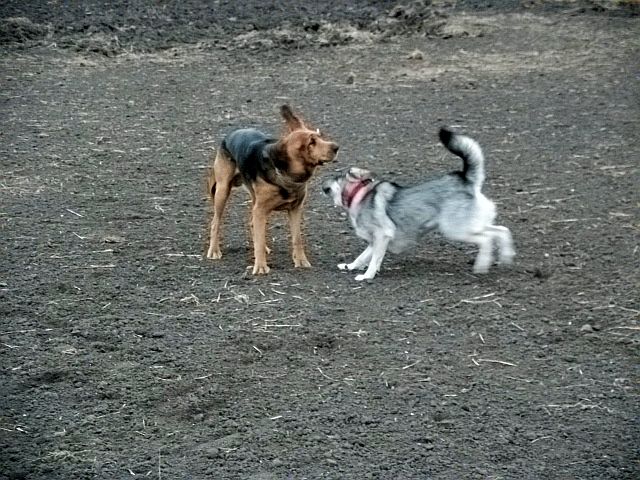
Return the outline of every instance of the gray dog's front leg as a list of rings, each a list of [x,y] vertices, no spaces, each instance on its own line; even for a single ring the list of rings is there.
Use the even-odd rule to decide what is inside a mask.
[[[348,264],[344,263],[338,264],[338,268],[342,270],[349,270],[360,269],[367,266],[370,262],[373,250],[370,244],[352,263]]]
[[[355,277],[356,281],[368,280],[373,279],[379,270],[390,240],[389,236],[381,236],[374,239],[373,245],[371,247],[371,259],[365,274],[360,274]]]

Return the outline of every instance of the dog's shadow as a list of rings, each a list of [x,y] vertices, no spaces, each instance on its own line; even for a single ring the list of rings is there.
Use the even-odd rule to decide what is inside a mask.
[[[401,276],[405,278],[423,278],[427,275],[434,275],[446,277],[477,278],[492,277],[494,272],[505,272],[504,267],[494,264],[487,274],[480,275],[473,273],[473,268],[476,252],[473,248],[463,244],[457,245],[443,241],[441,246],[424,251],[417,252],[412,256],[401,254],[395,255],[391,253],[386,256],[383,262],[380,274],[385,275]]]

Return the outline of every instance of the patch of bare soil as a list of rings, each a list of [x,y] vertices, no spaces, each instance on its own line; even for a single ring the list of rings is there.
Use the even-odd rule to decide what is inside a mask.
[[[638,58],[640,31],[632,4],[597,9],[591,2],[323,2],[267,2],[188,2],[3,2],[0,18],[0,233],[0,479],[183,478],[631,479],[638,477],[639,229]],[[269,229],[271,274],[253,278],[246,269],[252,262],[247,232],[248,195],[236,191],[225,225],[222,260],[203,260],[209,213],[202,182],[209,155],[226,132],[243,125],[278,132],[277,106],[287,101],[342,145],[338,167],[361,164],[405,185],[460,166],[437,142],[436,131],[444,123],[478,139],[487,157],[486,193],[498,203],[500,223],[512,229],[518,254],[513,268],[494,267],[487,276],[470,273],[476,249],[432,237],[408,256],[388,256],[374,282],[361,284],[335,266],[356,256],[363,247],[345,218],[320,192],[319,183],[334,167],[326,167],[312,183],[304,224],[312,270],[293,269],[285,219],[275,216]]]

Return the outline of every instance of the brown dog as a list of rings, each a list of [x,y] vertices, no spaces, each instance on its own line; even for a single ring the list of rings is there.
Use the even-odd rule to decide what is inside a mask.
[[[339,149],[338,145],[325,139],[319,131],[308,128],[301,119],[293,113],[289,106],[285,105],[279,109],[285,122],[283,133],[280,138],[273,138],[255,129],[242,129],[231,132],[222,142],[216,154],[208,179],[209,190],[214,206],[214,214],[211,224],[209,249],[206,257],[217,260],[222,256],[219,243],[220,229],[226,203],[233,186],[244,185],[250,193],[252,204],[252,228],[255,260],[252,274],[265,274],[269,272],[266,256],[270,252],[266,244],[267,219],[271,212],[286,209],[289,219],[292,247],[292,256],[295,267],[311,267],[304,250],[301,228],[303,206],[307,191],[307,184],[317,166],[334,160]]]

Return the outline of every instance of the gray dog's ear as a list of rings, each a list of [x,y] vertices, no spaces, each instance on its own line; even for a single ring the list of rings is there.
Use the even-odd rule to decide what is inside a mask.
[[[372,172],[368,170],[357,167],[351,167],[346,174],[346,178],[350,181],[354,181],[365,180],[373,178]]]

